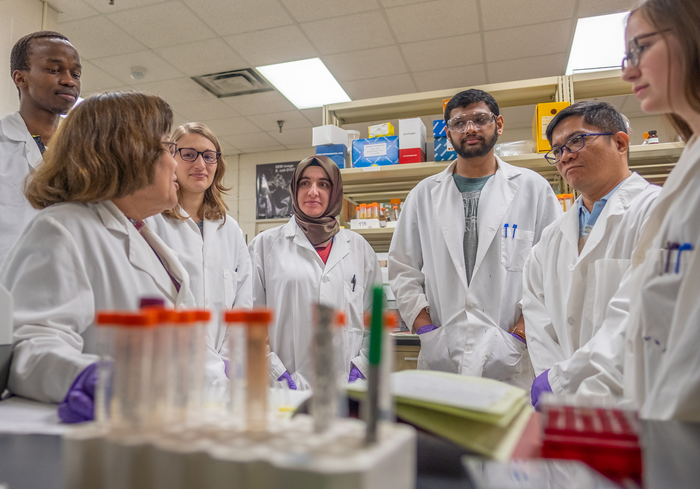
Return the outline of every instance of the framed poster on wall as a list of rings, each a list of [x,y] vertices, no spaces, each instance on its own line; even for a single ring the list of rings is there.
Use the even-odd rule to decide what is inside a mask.
[[[265,219],[288,218],[293,214],[290,191],[291,175],[299,162],[285,162],[281,163],[264,164],[256,166],[256,219]]]

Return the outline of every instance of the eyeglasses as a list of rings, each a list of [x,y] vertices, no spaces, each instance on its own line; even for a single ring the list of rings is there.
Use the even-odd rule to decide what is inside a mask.
[[[557,147],[553,147],[552,150],[545,154],[545,158],[549,164],[553,165],[559,162],[562,159],[564,148],[571,154],[579,152],[585,145],[585,137],[608,136],[615,134],[608,131],[608,133],[594,133],[580,134],[569,139],[564,145]]]
[[[167,141],[162,141],[162,143],[168,153],[173,157],[175,156],[176,152],[176,144],[175,142]]]
[[[457,116],[447,121],[447,126],[449,130],[459,133],[463,133],[467,131],[469,123],[473,124],[476,130],[479,130],[485,127],[489,126],[495,122],[495,115],[490,112],[486,113],[480,112],[482,113],[474,113],[470,115]]]
[[[639,40],[654,36],[662,33],[671,31],[671,29],[664,29],[664,30],[652,32],[647,34],[640,35],[633,38],[628,42],[628,51],[622,61],[621,67],[624,72],[629,66],[636,67],[638,66],[641,58],[641,55],[649,45],[639,45]]]
[[[186,162],[195,162],[200,154],[205,164],[212,165],[216,164],[221,156],[220,152],[208,150],[201,152],[199,152],[192,148],[179,148],[175,151],[180,154],[181,159]]]

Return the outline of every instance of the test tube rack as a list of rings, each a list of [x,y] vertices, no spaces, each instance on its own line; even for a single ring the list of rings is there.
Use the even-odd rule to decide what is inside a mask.
[[[169,433],[118,435],[97,422],[77,427],[64,435],[64,463],[65,485],[74,489],[255,489],[259,488],[274,489],[386,489],[407,489],[415,487],[416,433],[410,426],[386,422],[380,423],[377,444],[365,445],[366,424],[360,420],[345,418],[336,420],[327,431],[315,434],[313,419],[305,415],[299,415],[265,432],[234,431],[221,425],[186,429]]]

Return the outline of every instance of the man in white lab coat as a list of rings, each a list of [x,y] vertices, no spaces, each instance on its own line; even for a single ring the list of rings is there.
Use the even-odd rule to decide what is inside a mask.
[[[407,197],[390,246],[388,268],[390,285],[395,295],[402,318],[422,338],[418,368],[440,370],[501,380],[528,389],[533,375],[526,348],[519,303],[522,297],[522,270],[531,247],[538,242],[544,228],[561,215],[562,210],[549,183],[534,171],[509,165],[494,155],[494,145],[503,131],[504,122],[495,99],[481,90],[468,90],[454,96],[444,109],[448,136],[459,156],[446,170],[419,183]]]
[[[583,355],[574,356],[575,352],[588,343],[601,328],[609,303],[631,263],[631,256],[661,188],[652,185],[636,173],[631,173],[628,166],[629,135],[625,119],[615,108],[605,102],[583,101],[560,111],[549,124],[546,133],[552,149],[545,157],[550,164],[555,164],[562,177],[581,194],[572,207],[564,215],[545,230],[539,243],[534,246],[524,270],[524,286],[523,309],[530,356],[537,378],[532,388],[532,402],[538,408],[541,392],[574,393],[580,382],[571,377],[578,377],[587,358]]]
[[[30,206],[22,192],[24,179],[39,164],[43,152],[57,128],[61,115],[66,113],[76,102],[80,93],[81,83],[80,79],[81,69],[80,58],[77,51],[63,35],[50,31],[40,31],[28,35],[18,40],[11,52],[11,75],[19,93],[20,105],[19,111],[8,115],[0,120],[0,230],[0,264],[4,259],[9,250],[37,211]]]

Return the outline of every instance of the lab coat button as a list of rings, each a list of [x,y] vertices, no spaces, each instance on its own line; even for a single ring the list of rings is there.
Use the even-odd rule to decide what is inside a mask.
[[[573,317],[569,317],[567,322],[568,322],[569,325],[574,325],[576,322],[574,318]]]
[[[325,284],[326,283],[329,281],[329,277],[328,276],[324,276],[322,280]]]
[[[570,270],[568,271],[573,271],[575,267],[575,265],[574,264],[570,264],[568,268]]]
[[[471,353],[473,351],[473,347],[469,346],[465,348],[465,351],[469,353]]]

